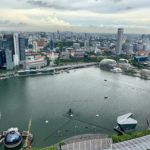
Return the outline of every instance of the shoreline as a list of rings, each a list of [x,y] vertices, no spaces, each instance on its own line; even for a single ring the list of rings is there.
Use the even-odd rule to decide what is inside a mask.
[[[53,72],[54,71],[46,72],[38,72],[38,71],[37,69],[37,73],[35,69],[35,73],[27,73],[20,75],[22,74],[14,73],[14,72],[10,74],[7,74],[10,72],[8,72],[5,74],[0,75],[0,80],[4,80],[12,78],[21,77],[27,77],[34,76],[38,76],[42,75],[40,76],[49,75],[55,75],[59,74],[64,73],[64,72],[69,73],[70,70],[85,68],[92,67],[90,66],[85,66],[87,67],[80,66],[82,67],[74,68],[70,68],[62,70],[60,70]],[[138,77],[138,78],[146,80],[150,80],[150,76],[142,76],[138,73],[133,73],[121,72],[123,73],[119,73],[121,74],[134,77]],[[104,70],[106,69],[102,69],[101,68],[99,69]],[[111,72],[111,71],[106,70],[106,71]],[[69,65],[65,65],[66,67]],[[63,66],[59,66],[57,67],[61,67]],[[19,71],[21,71],[20,69]],[[30,71],[32,71],[31,69]],[[96,67],[96,64],[95,65]],[[53,70],[53,67],[52,68]]]

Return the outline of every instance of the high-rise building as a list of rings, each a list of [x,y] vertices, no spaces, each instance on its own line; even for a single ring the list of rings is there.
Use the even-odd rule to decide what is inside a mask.
[[[14,53],[13,57],[14,63],[15,66],[19,65],[20,61],[20,57],[19,46],[19,34],[18,33],[14,33],[13,35],[14,45]]]
[[[61,40],[61,32],[60,34],[59,30],[57,30],[57,35],[56,33],[57,40]]]
[[[8,49],[5,50],[6,58],[6,64],[7,70],[13,70],[14,66],[12,55],[12,51]]]
[[[116,52],[117,55],[120,55],[122,50],[123,39],[123,35],[124,29],[123,28],[119,28],[118,30],[117,39]]]
[[[25,61],[25,38],[23,37],[19,37],[19,49],[20,55],[20,59],[21,63],[23,61]]]
[[[6,59],[4,50],[0,50],[0,67],[3,67],[6,62]]]
[[[8,67],[7,67],[7,63],[11,62],[9,60],[9,58],[13,59],[14,49],[13,35],[11,34],[4,34],[2,42],[2,49],[3,57],[2,64],[3,66],[6,62],[6,66],[9,71],[10,70],[13,68],[9,67],[10,66],[8,63]],[[6,53],[6,50],[12,51],[10,52],[8,53],[10,54]],[[11,57],[10,55],[11,53]]]
[[[14,64],[13,66],[17,66],[18,65],[22,62],[25,61],[25,38],[21,36],[17,33],[13,33],[15,34],[6,34],[3,36],[3,40],[2,47],[5,53],[5,56],[7,53],[8,57],[8,60],[10,60],[9,54],[10,55],[11,53],[12,57],[12,60]],[[6,53],[6,50],[12,51],[8,53],[8,52]],[[6,63],[10,62],[11,61],[6,61]]]
[[[4,50],[7,48],[12,51],[12,56],[14,53],[14,46],[13,35],[11,34],[5,34],[3,37],[3,39],[2,46]]]

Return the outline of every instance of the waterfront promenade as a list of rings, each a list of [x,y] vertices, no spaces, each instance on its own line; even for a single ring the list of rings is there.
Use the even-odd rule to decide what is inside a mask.
[[[64,141],[67,144],[63,146],[62,145],[62,150],[104,150],[102,149],[108,150],[112,150],[112,139],[107,136],[108,135],[96,134],[84,134],[86,135],[81,135],[73,137]]]
[[[82,64],[67,65],[61,66],[51,67],[47,67],[39,69],[25,70],[19,70],[18,73],[20,75],[25,74],[23,75],[27,74],[25,75],[30,74],[37,74],[42,73],[40,74],[49,73],[55,73],[56,71],[65,70],[70,70],[74,69],[87,67],[97,65],[97,63],[80,63]]]
[[[84,138],[83,139],[81,135],[78,139],[76,138],[75,137],[74,142],[71,138],[71,143],[69,142],[67,142],[67,144],[63,146],[62,145],[62,150],[146,150],[150,149],[150,135],[145,136],[138,138],[126,141],[118,143],[116,143],[112,144],[112,142],[111,138],[102,138],[101,136],[95,135],[87,135],[86,139],[83,135]]]
[[[112,145],[112,150],[146,150],[150,149],[150,135],[146,135],[148,136],[145,136],[138,138],[122,142],[118,143]]]

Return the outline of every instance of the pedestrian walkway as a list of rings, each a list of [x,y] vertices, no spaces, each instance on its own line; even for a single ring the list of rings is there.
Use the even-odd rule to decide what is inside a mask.
[[[112,144],[112,139],[110,138],[105,138],[107,137],[102,138],[101,136],[93,135],[89,136],[89,134],[85,139],[85,135],[83,139],[80,135],[80,138],[71,138],[71,141],[68,141],[68,143],[66,145],[62,146],[62,150],[150,150],[150,135],[145,136],[138,138],[126,141],[114,144]]]
[[[150,135],[146,135],[148,136],[145,136],[138,138],[130,140],[123,142],[117,143],[112,145],[112,150],[146,150],[150,149]]]
[[[62,146],[62,150],[104,150],[102,149],[108,150],[112,150],[112,140],[111,138],[107,138],[107,136],[105,135],[97,134],[93,135],[95,134],[89,134],[85,135],[82,135],[70,138],[70,139],[65,140],[66,145]]]

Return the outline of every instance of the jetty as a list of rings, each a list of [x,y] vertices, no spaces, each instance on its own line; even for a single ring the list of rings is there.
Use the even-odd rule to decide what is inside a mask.
[[[33,136],[30,132],[32,122],[30,118],[28,126],[28,129],[25,133],[24,131],[22,135],[25,139],[25,140],[24,144],[23,149],[26,150],[32,147],[31,146],[33,140]]]

